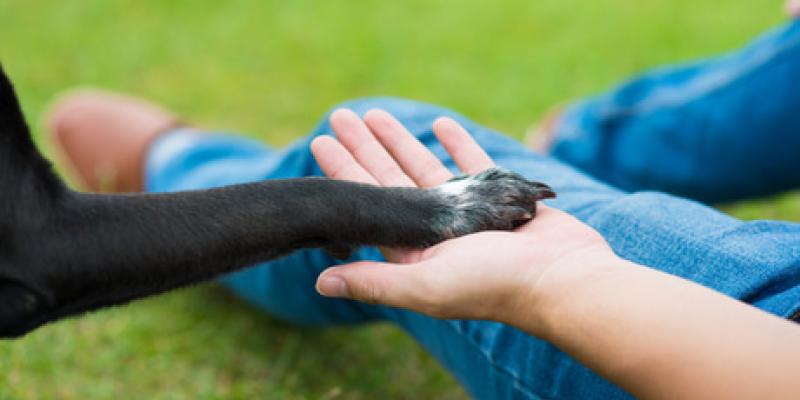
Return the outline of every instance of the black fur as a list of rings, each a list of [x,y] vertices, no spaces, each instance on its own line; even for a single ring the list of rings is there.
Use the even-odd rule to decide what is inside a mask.
[[[210,190],[163,194],[130,194],[108,195],[80,193],[68,189],[54,173],[51,166],[36,150],[11,84],[0,67],[0,337],[17,337],[58,318],[128,301],[208,279],[260,261],[271,259],[301,248],[324,247],[341,257],[360,245],[424,247],[452,237],[487,229],[509,229],[535,216],[536,200],[554,196],[549,188],[504,171],[487,172],[471,190],[469,198],[453,197],[437,189],[385,188],[320,178],[274,180]]]

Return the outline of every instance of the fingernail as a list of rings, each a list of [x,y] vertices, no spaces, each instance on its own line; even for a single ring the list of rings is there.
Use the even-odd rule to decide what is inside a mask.
[[[318,281],[316,289],[321,295],[329,297],[348,297],[349,293],[345,281],[338,277],[334,276],[322,276]]]

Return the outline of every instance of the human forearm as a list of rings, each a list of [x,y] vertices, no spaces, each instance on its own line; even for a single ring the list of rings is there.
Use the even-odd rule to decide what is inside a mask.
[[[625,261],[618,261],[588,274],[564,274],[564,279],[553,278],[541,283],[554,289],[555,296],[538,294],[533,304],[542,312],[509,322],[549,341],[597,372],[640,398],[787,398],[800,392],[800,383],[790,371],[800,370],[800,327],[691,282]]]

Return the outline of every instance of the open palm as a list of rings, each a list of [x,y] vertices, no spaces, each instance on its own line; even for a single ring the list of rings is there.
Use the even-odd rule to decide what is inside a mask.
[[[502,320],[504,314],[513,313],[536,296],[543,277],[552,275],[545,272],[558,268],[560,277],[579,275],[588,264],[580,261],[586,259],[598,260],[614,256],[606,242],[592,229],[564,212],[540,204],[536,219],[512,232],[484,232],[450,240],[424,250],[382,249],[389,263],[359,262],[329,269],[320,276],[317,288],[322,294],[408,308],[439,317],[478,318]],[[430,187],[441,184],[452,178],[453,174],[391,115],[381,110],[368,111],[362,119],[350,110],[342,109],[333,113],[329,119],[337,138],[326,136],[315,139],[310,146],[326,176],[378,185]],[[451,119],[441,117],[432,124],[434,133],[462,171],[467,174],[475,174],[492,167],[494,163],[463,127]]]

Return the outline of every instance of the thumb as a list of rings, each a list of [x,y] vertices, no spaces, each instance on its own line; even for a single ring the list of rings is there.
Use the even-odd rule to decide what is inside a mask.
[[[397,264],[367,261],[363,261],[329,268],[321,273],[317,280],[316,289],[322,296],[348,298],[372,304],[382,304],[395,307],[417,308],[424,287],[421,281],[421,275],[412,264]]]

